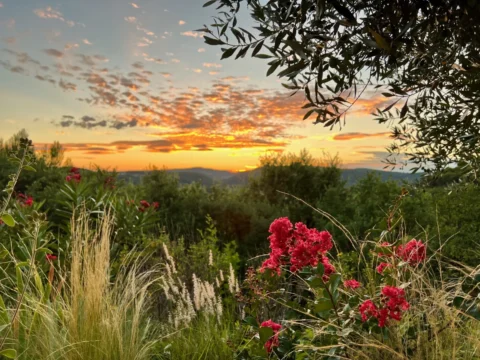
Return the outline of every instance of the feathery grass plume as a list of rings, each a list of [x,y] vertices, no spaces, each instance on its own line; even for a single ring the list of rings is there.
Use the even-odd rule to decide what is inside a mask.
[[[229,290],[232,295],[235,295],[236,293],[239,289],[238,281],[235,274],[232,264],[230,262],[229,271],[228,282]]]
[[[25,302],[15,329],[8,338],[8,344],[17,350],[18,360],[42,359],[79,360],[83,359],[98,360],[137,360],[150,359],[159,340],[148,318],[148,290],[156,280],[155,271],[139,271],[140,265],[134,262],[122,264],[121,270],[112,284],[110,280],[110,255],[111,217],[107,214],[102,217],[96,227],[89,221],[88,215],[82,213],[71,222],[71,265],[68,271],[60,269],[56,272],[56,281],[64,286],[59,290],[42,283],[42,278],[47,279],[46,275],[38,273],[39,269],[35,267],[32,281],[28,282],[24,274],[20,273],[19,281],[23,279],[26,292]],[[52,298],[47,292],[52,291]]]
[[[209,251],[209,260],[208,264],[209,266],[213,266],[213,253],[211,249]]]

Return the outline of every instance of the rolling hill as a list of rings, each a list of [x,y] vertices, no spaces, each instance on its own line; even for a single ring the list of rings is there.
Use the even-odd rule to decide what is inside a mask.
[[[248,172],[234,173],[226,171],[203,168],[190,168],[188,169],[175,169],[167,170],[167,172],[176,173],[179,179],[180,184],[189,184],[194,182],[198,182],[208,187],[217,182],[227,185],[233,186],[246,184],[250,176],[259,176],[261,169],[256,169]],[[349,185],[353,185],[369,173],[376,173],[383,181],[392,180],[398,182],[406,181],[407,182],[414,182],[420,178],[421,174],[415,174],[399,172],[375,170],[364,168],[357,168],[353,169],[342,169],[342,179]],[[141,182],[141,179],[148,171],[127,171],[125,172],[119,172],[119,178],[137,184]]]

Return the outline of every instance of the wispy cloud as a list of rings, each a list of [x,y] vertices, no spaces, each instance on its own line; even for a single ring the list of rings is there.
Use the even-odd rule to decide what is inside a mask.
[[[125,17],[124,20],[130,23],[135,23],[137,20],[138,19],[134,16],[127,16],[129,17]]]
[[[382,137],[384,138],[389,136],[392,134],[389,132],[369,133],[353,132],[352,132],[348,132],[350,133],[345,133],[334,135],[331,140],[340,141],[354,140],[361,139],[378,137]]]
[[[187,32],[182,32],[181,35],[189,37],[198,38],[200,38],[204,36],[202,33],[191,31],[185,31]]]
[[[199,48],[197,51],[200,53],[203,53],[207,50],[204,48]]]
[[[75,26],[76,23],[74,21],[65,19],[62,13],[59,11],[49,6],[45,7],[47,8],[43,8],[35,9],[34,12],[38,17],[46,19],[54,19],[59,20],[65,23],[69,26],[71,27]]]
[[[92,43],[87,39],[83,39],[82,42],[87,45],[92,45]]]
[[[203,63],[203,66],[209,68],[222,68],[222,65],[221,64],[211,63]]]
[[[130,3],[130,5],[134,8],[138,9],[139,7],[139,5],[135,3]]]
[[[177,23],[180,25],[184,25],[187,23],[183,20],[181,20]]]

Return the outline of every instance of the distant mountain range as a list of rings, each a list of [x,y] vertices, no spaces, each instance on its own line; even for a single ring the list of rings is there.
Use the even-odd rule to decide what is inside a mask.
[[[199,168],[177,169],[166,170],[167,172],[176,173],[181,184],[189,184],[194,182],[198,182],[208,187],[216,183],[220,183],[233,186],[246,184],[250,176],[259,176],[261,169],[237,173],[198,167]],[[407,182],[413,182],[421,178],[421,174],[415,174],[399,172],[377,170],[362,168],[354,169],[342,169],[342,179],[349,185],[353,185],[361,179],[371,172],[379,175],[382,181],[392,180],[398,182],[406,181]],[[140,183],[142,178],[148,171],[127,171],[125,172],[119,172],[119,178],[135,184]]]

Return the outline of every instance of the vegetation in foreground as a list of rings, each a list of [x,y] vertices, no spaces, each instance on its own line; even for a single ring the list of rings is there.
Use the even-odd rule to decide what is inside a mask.
[[[459,250],[467,238],[443,238],[441,231],[448,228],[437,212],[435,236],[428,227],[421,229],[419,204],[428,204],[420,194],[440,194],[447,201],[455,198],[441,192],[458,191],[465,201],[448,206],[474,206],[475,186],[466,186],[456,189],[407,187],[400,191],[398,185],[369,178],[352,188],[341,187],[336,166],[318,167],[305,154],[303,163],[296,157],[275,158],[276,163],[265,161],[261,176],[240,190],[216,187],[207,190],[196,184],[179,188],[172,176],[154,170],[140,187],[118,183],[113,173],[61,167],[61,162],[34,152],[29,140],[17,138],[1,151],[18,170],[6,185],[0,215],[1,270],[0,325],[0,353],[3,358],[33,359],[360,359],[479,359],[480,331],[480,270],[474,242],[469,252]],[[224,227],[232,210],[226,202],[236,198],[236,193],[261,195],[242,198],[254,215],[263,213],[263,222],[251,231],[260,239],[257,247],[252,249],[245,237],[224,238],[237,230]],[[172,220],[187,217],[188,209],[196,216],[205,214],[202,226],[193,234],[187,231],[186,221],[179,229]],[[313,204],[326,204],[335,210],[326,211],[270,189],[266,184],[308,200],[315,194],[320,197]],[[59,192],[44,186],[42,191],[52,197],[31,195],[46,178],[57,179]],[[203,196],[210,200],[211,217],[197,209]],[[299,180],[284,175],[293,174],[311,182],[313,189],[297,185]],[[345,199],[351,199],[363,207],[346,210]],[[477,234],[474,221],[464,222],[472,232],[472,238]],[[184,212],[171,214],[181,198]],[[468,220],[467,208],[455,216]],[[448,258],[446,248],[453,243],[450,251],[457,259]],[[412,228],[409,215],[420,224]],[[359,237],[356,232],[364,227],[364,236]],[[351,219],[347,227],[342,218]]]

